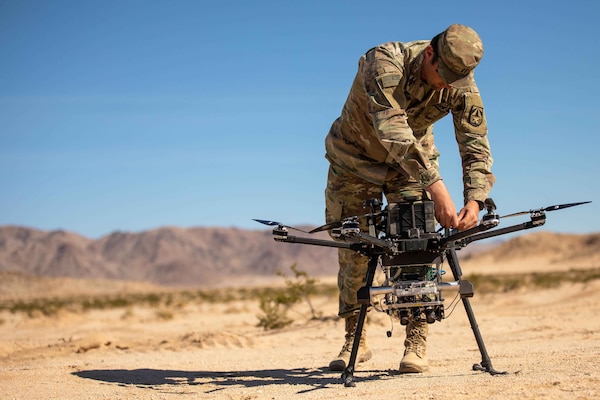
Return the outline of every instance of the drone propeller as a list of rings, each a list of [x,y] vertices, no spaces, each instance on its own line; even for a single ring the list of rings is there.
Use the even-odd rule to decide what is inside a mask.
[[[342,227],[343,221],[336,221],[318,227],[313,229],[308,233],[314,233],[324,231]],[[366,214],[357,217],[358,219],[373,216],[378,216],[383,214],[383,211],[378,211],[378,212]]]
[[[253,220],[265,225],[272,226],[279,226],[284,227],[298,231],[305,233],[313,233],[311,232],[307,232],[305,231],[291,226],[285,225],[279,222],[274,221],[257,219],[253,219]]]
[[[535,212],[539,212],[552,211],[566,208],[580,205],[584,204],[591,203],[591,201],[584,201],[586,202],[570,203],[550,206],[543,208],[537,209],[533,209],[528,211],[524,211],[506,215],[500,218],[502,218],[512,217],[516,216],[534,213]]]
[[[341,227],[342,226],[342,222],[341,221],[337,221],[332,223],[331,223],[320,226],[316,228],[315,228],[309,232],[310,234],[318,232],[325,231]]]

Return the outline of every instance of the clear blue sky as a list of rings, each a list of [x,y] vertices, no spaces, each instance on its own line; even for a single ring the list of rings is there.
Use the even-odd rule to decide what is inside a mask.
[[[360,54],[380,42],[429,39],[454,22],[473,26],[484,40],[485,55],[475,74],[486,108],[497,183],[491,194],[503,214],[561,203],[592,200],[592,204],[550,213],[544,230],[572,233],[600,231],[600,122],[600,2],[593,0],[553,1],[435,1],[423,2],[330,0],[308,1],[263,1],[39,0],[0,0],[0,225],[22,225],[45,230],[64,229],[95,239],[117,230],[135,232],[165,226],[218,226],[263,229],[252,218],[280,220],[288,224],[324,224],[323,198],[327,169],[323,141],[332,121],[337,118],[353,79]],[[450,118],[436,125],[436,142],[442,153],[441,172],[457,204],[462,204],[461,171]]]

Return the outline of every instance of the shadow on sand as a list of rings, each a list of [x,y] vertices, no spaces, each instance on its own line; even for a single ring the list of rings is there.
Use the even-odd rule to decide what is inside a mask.
[[[299,385],[311,387],[296,392],[303,393],[322,388],[343,386],[341,372],[333,372],[326,369],[312,369],[300,368],[298,369],[272,369],[249,371],[187,371],[177,370],[143,369],[126,370],[122,369],[86,370],[72,373],[73,375],[83,378],[123,385],[129,385],[153,387],[164,385],[211,385],[219,387],[208,391],[214,391],[229,387],[253,387],[273,385]],[[360,376],[356,376],[356,381],[374,381],[388,378],[394,375],[394,371],[361,371]]]

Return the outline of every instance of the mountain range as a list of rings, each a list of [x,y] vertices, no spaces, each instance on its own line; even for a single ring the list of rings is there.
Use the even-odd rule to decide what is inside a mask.
[[[190,285],[198,286],[223,284],[230,280],[240,281],[246,277],[275,275],[276,270],[288,270],[295,262],[299,269],[312,276],[333,275],[337,268],[337,250],[333,248],[274,242],[271,230],[245,230],[234,228],[193,228],[163,227],[137,233],[115,232],[96,240],[87,238],[75,233],[61,230],[47,231],[17,226],[2,226],[0,230],[0,271],[11,271],[40,276],[107,279],[141,281],[173,286]],[[318,233],[316,237],[327,238],[327,233]]]

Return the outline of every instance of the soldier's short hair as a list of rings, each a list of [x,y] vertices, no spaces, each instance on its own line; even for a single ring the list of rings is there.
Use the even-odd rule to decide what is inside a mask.
[[[443,32],[438,34],[432,38],[430,43],[434,51],[434,53],[432,61],[433,63],[437,62],[438,58],[438,46],[440,38],[443,33]]]

